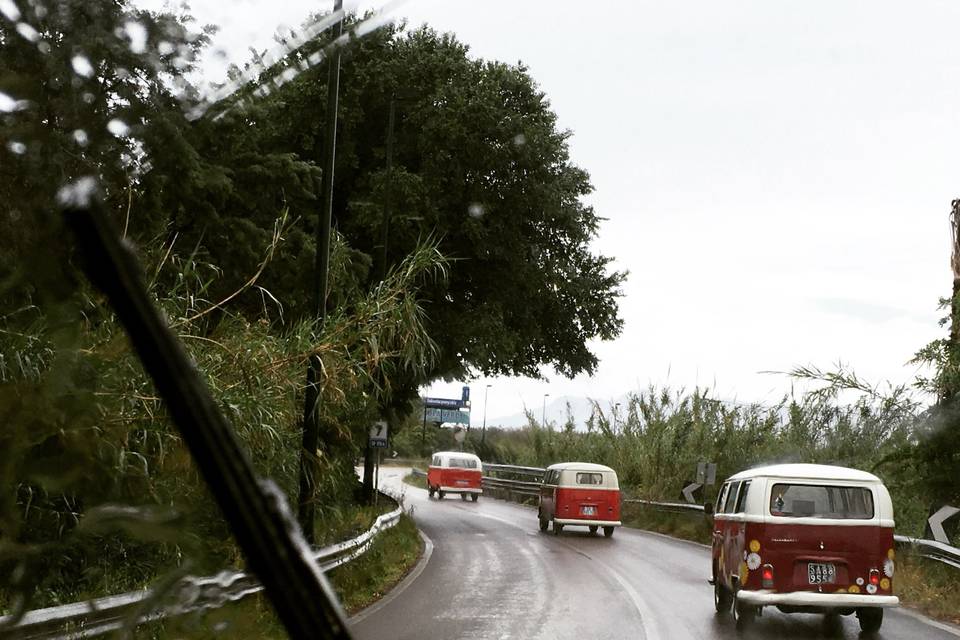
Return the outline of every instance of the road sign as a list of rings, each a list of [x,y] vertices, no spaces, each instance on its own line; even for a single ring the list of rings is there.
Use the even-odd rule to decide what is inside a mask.
[[[716,463],[699,462],[697,468],[696,482],[702,485],[713,485],[716,481]]]
[[[426,397],[428,398],[424,398],[424,406],[429,409],[431,408],[442,409],[459,409],[463,403],[461,399],[434,398]]]
[[[928,520],[928,525],[934,540],[946,544],[951,544],[949,537],[945,531],[943,525],[945,521],[960,513],[960,509],[950,506],[944,506],[934,513]]]
[[[371,426],[369,436],[369,443],[372,448],[386,448],[388,439],[388,424],[384,421],[379,421]]]
[[[464,406],[469,405],[470,399],[470,386],[462,386],[462,394],[461,401]]]
[[[469,425],[470,418],[469,413],[454,409],[429,408],[425,410],[425,421],[429,422],[446,423],[451,423]]]
[[[688,503],[695,504],[697,503],[696,499],[693,494],[703,485],[700,483],[695,482],[689,484],[682,490],[682,494],[684,498]]]

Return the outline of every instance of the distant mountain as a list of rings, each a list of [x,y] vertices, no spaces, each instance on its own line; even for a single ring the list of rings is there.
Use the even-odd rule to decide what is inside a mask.
[[[546,406],[546,421],[556,427],[560,427],[566,424],[568,415],[568,408],[577,429],[584,429],[594,409],[590,398],[579,396],[560,396],[548,402]],[[499,417],[488,418],[487,425],[493,427],[515,428],[524,427],[529,423],[527,417],[523,412]],[[602,411],[609,416],[611,407],[617,403],[622,403],[621,412],[626,410],[626,395],[609,400],[599,400],[599,405]],[[528,407],[537,423],[541,422],[542,406],[532,407]]]

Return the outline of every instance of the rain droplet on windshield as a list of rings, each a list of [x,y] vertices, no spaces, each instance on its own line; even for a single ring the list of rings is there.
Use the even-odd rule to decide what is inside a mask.
[[[7,147],[11,152],[18,155],[23,155],[26,151],[26,145],[21,142],[12,140],[8,142]]]
[[[92,77],[94,73],[94,70],[88,58],[81,54],[76,54],[71,59],[71,64],[74,72],[83,77],[88,78]]]
[[[160,41],[157,48],[160,55],[169,55],[175,51],[174,45],[167,41]]]
[[[75,141],[79,146],[85,147],[89,143],[89,139],[87,133],[81,129],[76,129],[72,134]]]
[[[130,128],[126,123],[118,119],[111,119],[107,124],[107,130],[115,136],[120,137],[128,135]]]
[[[475,218],[478,218],[483,216],[485,212],[483,206],[478,203],[471,203],[468,208],[469,215]]]
[[[521,146],[526,143],[526,139],[524,134],[520,133],[513,138],[513,142],[515,146]]]
[[[15,99],[7,94],[0,92],[0,112],[9,113],[26,109],[29,105],[29,101]]]
[[[24,22],[20,22],[16,24],[16,29],[19,34],[30,42],[37,42],[40,38],[40,34],[30,25]]]
[[[127,21],[123,27],[124,31],[130,42],[130,48],[133,53],[142,53],[146,50],[147,36],[148,36],[146,27],[138,21]]]
[[[10,22],[16,22],[20,19],[21,15],[19,10],[12,0],[0,0],[0,11]]]

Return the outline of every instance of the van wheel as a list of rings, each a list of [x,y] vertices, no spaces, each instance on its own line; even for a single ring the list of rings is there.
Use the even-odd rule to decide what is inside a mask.
[[[479,495],[477,494],[471,494],[471,499],[473,502],[477,502],[479,498]]]
[[[428,494],[430,498],[433,498],[435,494],[435,489],[431,486],[428,485]]]
[[[463,493],[461,493],[460,496],[463,502],[467,500],[467,495]]]
[[[539,528],[541,532],[547,532],[549,525],[549,521],[543,518],[538,514]]]
[[[733,600],[732,593],[721,584],[719,579],[715,578],[714,593],[715,609],[718,614],[724,615],[730,612],[731,607]]]
[[[862,631],[867,634],[872,634],[877,632],[881,627],[883,620],[883,608],[859,608],[856,613]]]
[[[735,592],[732,602],[732,610],[735,623],[737,630],[744,630],[753,620],[757,612],[755,607],[741,602]]]
[[[442,501],[445,495],[445,492],[441,490],[438,490],[438,499]]]
[[[592,526],[589,526],[589,532],[592,534],[596,534],[598,530],[598,526],[594,525],[590,525]]]
[[[564,525],[557,523],[555,520],[553,523],[553,531],[554,535],[558,535],[562,532],[563,526]]]
[[[615,527],[611,526],[606,526],[603,528],[604,536],[608,538],[609,538],[613,536],[614,531]]]

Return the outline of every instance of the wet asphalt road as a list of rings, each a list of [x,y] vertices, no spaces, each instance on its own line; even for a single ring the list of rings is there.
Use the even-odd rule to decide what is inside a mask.
[[[714,612],[711,587],[707,584],[710,556],[707,547],[621,527],[611,539],[589,535],[585,529],[569,528],[560,537],[538,531],[535,509],[481,497],[478,503],[462,502],[458,496],[432,501],[425,492],[399,482],[406,470],[383,468],[382,485],[391,490],[402,490],[420,528],[433,543],[433,552],[419,575],[382,603],[359,615],[351,627],[357,640],[390,639],[610,639],[633,638],[651,640],[774,638],[778,640],[860,637],[858,621],[850,615],[831,628],[820,615],[786,615],[768,607],[750,630],[738,634],[730,618],[718,618]],[[930,621],[904,610],[887,610],[879,639],[954,640],[960,637],[958,628]]]

